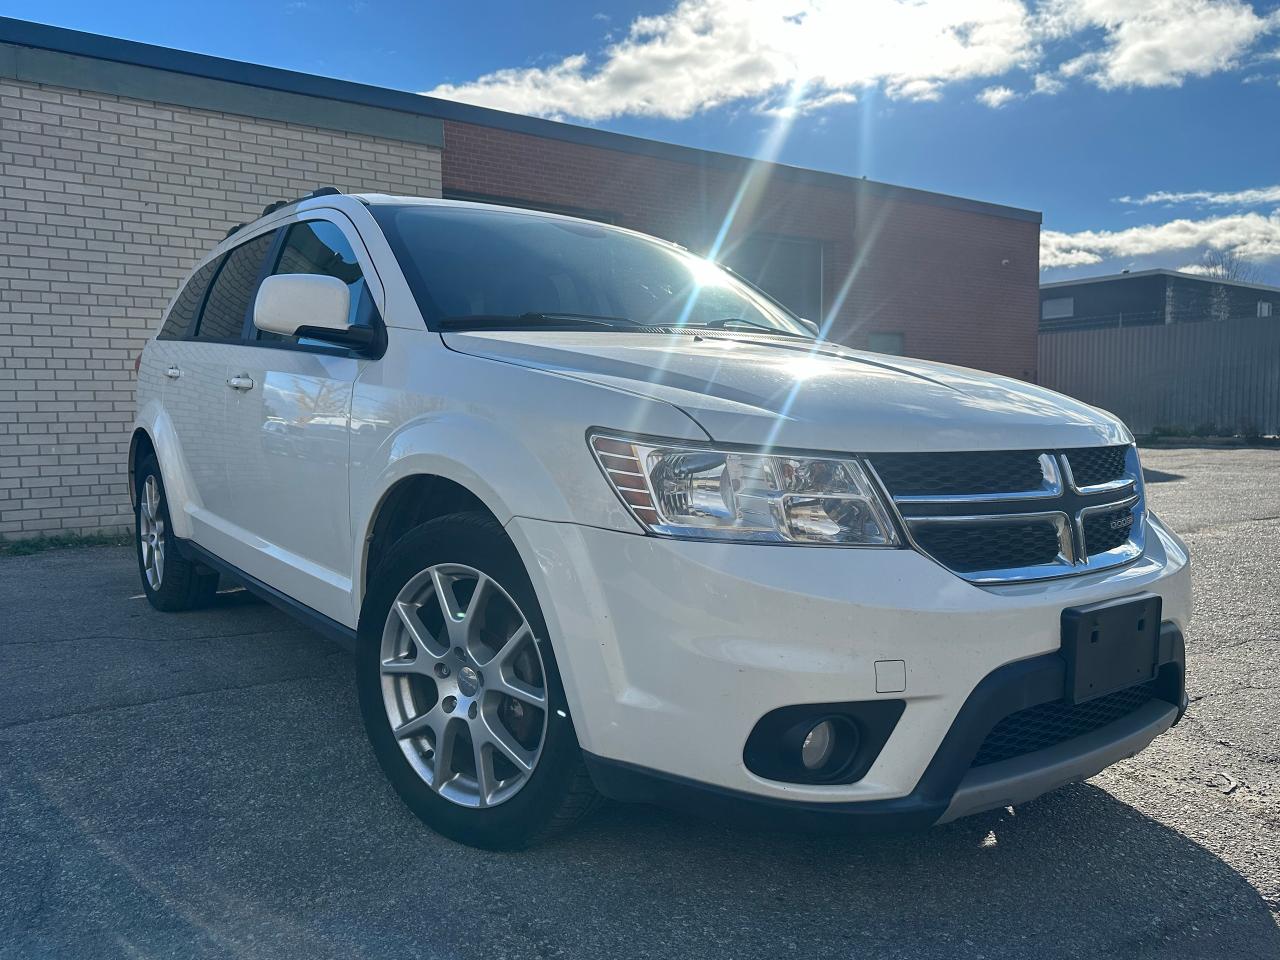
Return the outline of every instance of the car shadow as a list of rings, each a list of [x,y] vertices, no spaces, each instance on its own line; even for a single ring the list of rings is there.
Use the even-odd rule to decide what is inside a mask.
[[[613,804],[580,834],[561,841],[579,864],[625,862],[626,880],[598,876],[615,896],[651,903],[655,888],[639,879],[669,871],[668,894],[712,917],[739,917],[748,923],[719,931],[725,955],[739,955],[768,939],[777,955],[794,943],[859,944],[859,955],[947,956],[953,951],[970,956],[1280,956],[1280,929],[1258,891],[1225,862],[1199,844],[1090,784],[1075,784],[1017,808],[990,812],[920,833],[825,837],[750,832],[649,808]],[[674,903],[650,908],[668,917],[682,909]]]
[[[1186,476],[1148,468],[1143,468],[1143,478],[1146,483],[1161,483],[1178,481],[1184,479]]]

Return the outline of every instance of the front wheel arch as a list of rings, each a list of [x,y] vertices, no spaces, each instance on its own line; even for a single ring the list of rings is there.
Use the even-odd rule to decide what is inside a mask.
[[[370,576],[375,573],[385,557],[404,536],[434,519],[456,513],[472,513],[486,516],[500,524],[494,513],[479,496],[463,484],[438,474],[420,473],[400,478],[382,494],[367,524],[360,570],[360,590],[358,600],[362,605],[367,592]]]

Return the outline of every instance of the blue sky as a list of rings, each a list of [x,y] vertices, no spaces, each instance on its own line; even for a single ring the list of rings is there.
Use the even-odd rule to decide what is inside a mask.
[[[1155,266],[1196,265],[1206,247],[1236,251],[1265,282],[1280,283],[1280,0],[646,0],[626,3],[579,0],[468,3],[293,0],[224,0],[214,7],[147,0],[111,6],[86,0],[0,1],[4,15],[395,88],[443,95],[670,141],[786,162],[1044,211],[1043,260],[1045,280]]]

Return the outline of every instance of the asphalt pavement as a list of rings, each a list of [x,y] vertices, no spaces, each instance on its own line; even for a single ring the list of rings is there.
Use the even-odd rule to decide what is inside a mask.
[[[815,957],[1183,957],[1278,958],[1280,950],[1280,449],[1144,450],[1152,506],[1186,538],[1194,555],[1198,613],[1188,639],[1190,709],[1184,722],[1134,759],[1014,810],[981,815],[921,834],[817,839],[748,831],[639,806],[610,805],[565,838],[520,854],[493,854],[462,847],[428,832],[396,799],[365,746],[352,686],[352,661],[341,649],[242,593],[223,594],[214,609],[182,615],[157,614],[142,600],[132,553],[122,548],[65,550],[0,560],[0,957],[590,958]]]

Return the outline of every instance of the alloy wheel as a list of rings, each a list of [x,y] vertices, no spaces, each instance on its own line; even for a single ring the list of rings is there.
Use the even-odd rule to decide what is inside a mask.
[[[154,475],[148,475],[145,480],[139,504],[139,544],[144,574],[151,590],[156,591],[160,589],[163,578],[166,544],[166,533],[165,524],[160,510],[161,496],[159,485]]]
[[[528,782],[537,765],[546,736],[548,693],[541,651],[526,617],[507,591],[494,579],[469,565],[435,564],[411,578],[396,596],[386,619],[380,650],[381,687],[387,716],[398,744],[418,776],[440,796],[464,807],[491,807],[510,799]]]

